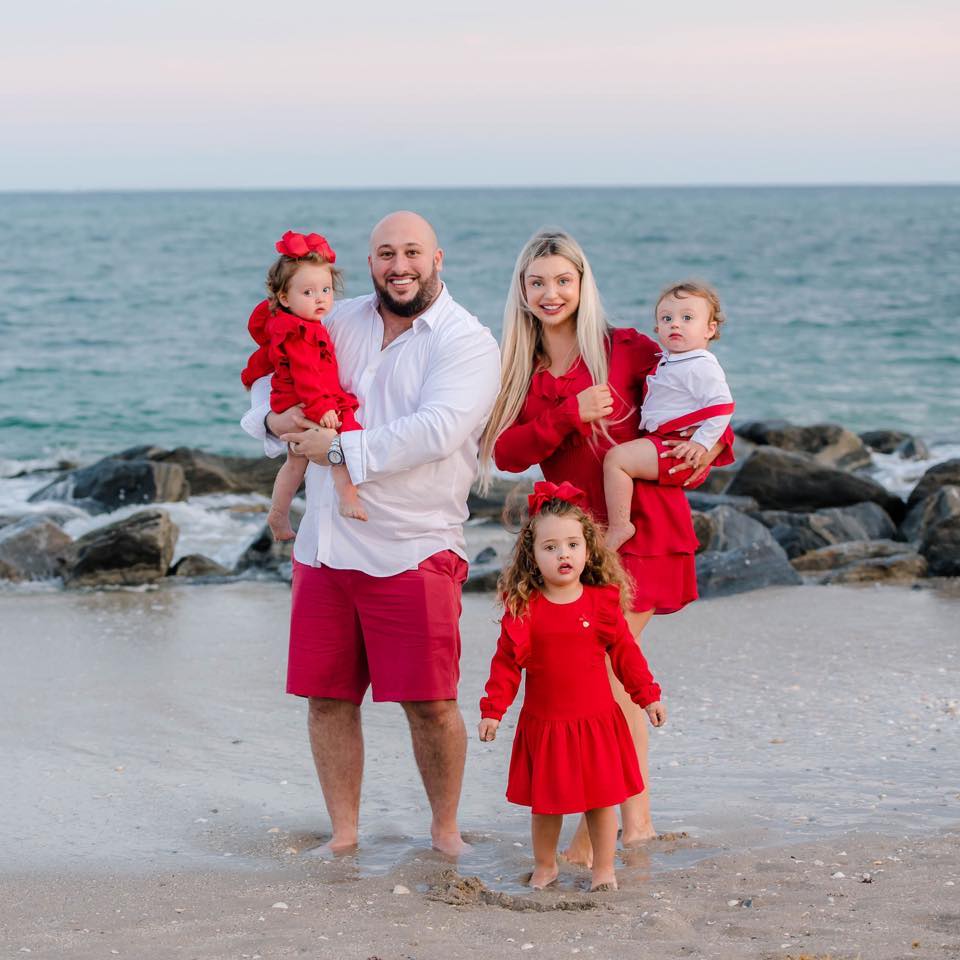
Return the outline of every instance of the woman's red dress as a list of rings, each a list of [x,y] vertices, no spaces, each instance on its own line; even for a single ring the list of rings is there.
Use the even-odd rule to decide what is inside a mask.
[[[539,463],[545,478],[556,483],[568,480],[586,493],[591,513],[601,524],[607,521],[602,465],[605,453],[613,444],[601,433],[579,419],[577,394],[592,385],[590,373],[579,358],[566,373],[556,378],[546,370],[534,373],[526,400],[516,422],[505,430],[494,446],[494,461],[499,469],[517,473]],[[675,612],[697,597],[694,555],[698,545],[683,488],[662,486],[653,482],[635,481],[630,520],[636,525],[636,534],[620,548],[622,562],[635,581],[634,610],[665,614]],[[612,330],[608,381],[615,407],[607,422],[612,443],[625,443],[639,436],[639,417],[647,375],[655,371],[662,350],[652,339],[630,328]],[[722,454],[715,464],[731,461]],[[732,433],[723,438],[732,445]]]
[[[354,413],[358,406],[357,398],[342,389],[333,345],[327,330],[321,322],[304,320],[284,310],[272,311],[268,300],[263,300],[254,310],[248,323],[249,332],[259,346],[249,359],[240,379],[248,388],[259,378],[272,373],[270,402],[272,411],[280,413],[299,403],[304,403],[304,416],[317,422],[327,411],[335,410],[341,422],[341,431],[360,429]]]
[[[554,604],[538,593],[531,600],[528,613],[520,620],[505,613],[481,708],[482,717],[500,719],[515,697],[520,683],[521,668],[526,670],[525,698],[515,733],[506,797],[510,802],[531,807],[535,814],[567,814],[616,805],[644,790],[636,753],[623,713],[613,697],[605,664],[605,654],[609,654],[614,671],[634,701],[644,707],[662,696],[620,610],[618,587],[584,587],[582,596],[572,604]]]

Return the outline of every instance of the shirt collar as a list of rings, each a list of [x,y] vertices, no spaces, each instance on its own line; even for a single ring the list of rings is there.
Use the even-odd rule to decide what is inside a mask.
[[[710,351],[703,349],[699,349],[677,354],[672,354],[668,352],[664,352],[662,356],[661,363],[677,362],[705,356],[711,356]]]

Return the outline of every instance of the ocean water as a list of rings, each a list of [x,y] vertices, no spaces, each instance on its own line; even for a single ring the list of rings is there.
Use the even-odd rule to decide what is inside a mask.
[[[191,445],[217,452],[256,455],[257,447],[237,426],[247,402],[238,375],[251,348],[245,320],[259,298],[275,240],[288,228],[322,231],[336,247],[350,296],[369,291],[365,248],[369,229],[380,216],[399,207],[418,210],[434,222],[446,253],[444,277],[453,295],[499,335],[503,303],[515,257],[526,238],[543,224],[562,226],[577,236],[588,253],[614,324],[648,330],[656,294],[666,282],[694,275],[717,285],[729,318],[715,351],[727,372],[741,419],[780,417],[800,423],[834,421],[857,430],[886,427],[906,429],[934,444],[938,459],[960,444],[960,187],[744,188],[91,193],[0,194],[0,478],[63,459],[84,463],[134,444]],[[26,480],[0,483],[0,513],[38,485]],[[892,485],[911,483],[917,468],[890,463]]]

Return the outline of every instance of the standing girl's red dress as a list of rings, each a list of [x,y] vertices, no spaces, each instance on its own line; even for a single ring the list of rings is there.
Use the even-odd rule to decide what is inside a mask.
[[[612,441],[580,420],[577,395],[594,384],[586,367],[579,358],[566,373],[556,378],[545,369],[533,374],[528,394],[517,420],[500,435],[494,447],[494,460],[498,468],[516,473],[539,463],[545,478],[556,483],[568,480],[586,493],[590,510],[597,521],[605,524],[607,517],[603,483],[603,459]],[[630,517],[637,533],[620,548],[621,560],[635,582],[633,610],[665,614],[675,612],[698,597],[694,556],[698,543],[683,488],[639,481],[635,483]],[[662,350],[654,340],[632,329],[620,328],[611,331],[608,382],[615,406],[606,426],[614,444],[637,439],[646,377],[655,371]],[[723,436],[728,445],[713,463],[715,467],[731,462],[732,432]]]
[[[661,692],[621,613],[618,586],[584,586],[580,599],[568,604],[554,604],[539,593],[532,596],[526,614],[520,619],[506,612],[501,622],[501,632],[481,707],[481,717],[499,720],[517,695],[522,668],[526,670],[525,698],[516,729],[506,795],[509,801],[531,807],[534,814],[567,814],[613,806],[644,789],[635,750],[623,713],[613,698],[604,660],[608,653],[614,670],[633,700],[642,707],[660,700]]]

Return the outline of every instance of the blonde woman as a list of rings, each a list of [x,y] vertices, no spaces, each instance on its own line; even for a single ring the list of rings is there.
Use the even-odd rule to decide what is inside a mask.
[[[491,459],[502,471],[519,472],[539,463],[545,478],[557,484],[567,480],[585,492],[591,513],[601,524],[606,522],[603,468],[604,454],[614,444],[636,439],[645,378],[655,370],[661,350],[655,341],[633,329],[614,328],[608,323],[589,263],[577,242],[561,230],[541,230],[528,241],[517,259],[504,312],[501,388],[481,443],[481,484],[489,482]],[[652,615],[675,612],[697,597],[694,558],[697,542],[682,488],[637,481],[630,510],[636,533],[619,548],[623,565],[635,582],[634,600],[627,620],[637,643]],[[648,789],[621,804],[623,846],[637,845],[655,836],[650,814]],[[649,784],[646,728],[642,710],[635,705],[611,672],[611,684],[631,730],[644,782]],[[566,855],[569,860],[588,865],[593,861],[588,833],[582,821]],[[686,485],[696,482],[723,447],[717,443]]]

